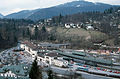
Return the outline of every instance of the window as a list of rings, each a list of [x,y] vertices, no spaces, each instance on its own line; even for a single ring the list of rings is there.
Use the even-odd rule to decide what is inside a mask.
[[[48,59],[49,59],[49,57],[45,57]]]

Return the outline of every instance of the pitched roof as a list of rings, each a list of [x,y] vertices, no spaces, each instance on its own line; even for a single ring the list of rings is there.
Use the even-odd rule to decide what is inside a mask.
[[[26,65],[20,64],[21,65],[17,65],[5,66],[4,67],[0,69],[0,72],[5,73],[6,69],[7,71],[11,71],[15,74],[18,75],[22,75],[23,76],[27,75],[28,71],[29,71],[30,67]],[[27,67],[25,70],[24,67]]]
[[[33,50],[37,50],[38,49],[38,45],[37,47],[36,45],[31,43],[31,42],[28,41],[25,41],[21,43],[24,44],[33,49]]]
[[[46,43],[42,43],[38,45],[41,46],[45,46],[50,47],[48,46],[53,47],[66,46],[70,44],[56,44]]]

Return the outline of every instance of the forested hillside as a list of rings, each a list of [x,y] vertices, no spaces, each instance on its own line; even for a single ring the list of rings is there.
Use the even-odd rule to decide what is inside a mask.
[[[56,16],[51,19],[50,22],[45,19],[39,20],[41,21],[34,22],[30,20],[18,19],[20,20],[12,19],[0,19],[0,49],[8,48],[13,46],[17,44],[18,40],[26,40],[24,39],[31,40],[36,40],[41,42],[45,42],[64,43],[69,43],[73,44],[72,46],[80,48],[82,47],[87,48],[94,48],[94,43],[102,43],[108,45],[118,45],[119,39],[119,31],[118,27],[120,26],[120,22],[119,17],[120,19],[120,13],[119,8],[113,7],[114,8],[107,9],[103,12],[95,12],[97,11],[92,12],[78,13],[76,14],[63,16],[63,15]],[[67,29],[64,25],[67,23],[82,24],[80,27],[81,28],[71,28]],[[86,27],[87,24],[91,24],[94,29],[95,30],[87,30]]]
[[[28,20],[22,20],[8,19],[0,19],[0,51],[2,49],[11,47],[17,44],[19,36],[20,38],[23,30],[21,27],[26,26],[29,24],[34,23],[32,21]]]
[[[118,7],[113,7],[109,9],[107,9],[103,12],[94,11],[92,12],[87,12],[79,13],[71,15],[62,16],[62,15],[57,16],[52,18],[52,23],[58,23],[59,26],[59,23],[65,24],[66,23],[73,23],[77,24],[78,23],[82,23],[84,28],[84,24],[88,23],[94,25],[92,26],[102,32],[109,34],[111,34],[116,31],[119,24],[120,24],[120,19],[119,21],[120,15],[120,10],[119,12],[120,8]]]

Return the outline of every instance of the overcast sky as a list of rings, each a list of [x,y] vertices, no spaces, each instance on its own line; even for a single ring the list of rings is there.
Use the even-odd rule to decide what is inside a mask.
[[[0,13],[2,13],[4,15],[11,14],[9,13],[17,12],[23,10],[28,10],[40,8],[44,8],[57,5],[62,4],[67,2],[76,1],[74,0],[0,0]],[[99,2],[111,4],[120,5],[120,0],[85,0],[88,1],[95,2]]]

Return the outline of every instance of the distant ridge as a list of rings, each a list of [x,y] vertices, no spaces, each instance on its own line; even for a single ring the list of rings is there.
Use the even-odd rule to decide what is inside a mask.
[[[103,12],[104,10],[114,6],[115,5],[111,5],[102,3],[94,3],[82,0],[78,0],[80,1],[76,1],[70,2],[56,6],[48,8],[41,9],[31,10],[27,10],[21,11],[17,13],[15,13],[5,16],[5,18],[9,18],[20,19],[30,19],[36,21],[41,19],[50,18],[54,16],[58,16],[59,14],[66,15],[72,14],[80,12],[96,11],[98,11]]]
[[[3,16],[0,12],[0,18],[3,18]]]

